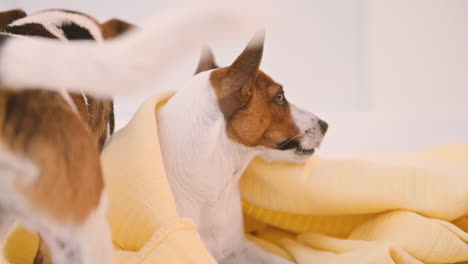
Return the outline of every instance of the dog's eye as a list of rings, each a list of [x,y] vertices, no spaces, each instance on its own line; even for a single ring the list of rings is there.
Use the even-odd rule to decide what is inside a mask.
[[[276,95],[274,99],[276,104],[280,105],[284,104],[285,99],[284,96],[284,92],[282,91],[280,92]]]

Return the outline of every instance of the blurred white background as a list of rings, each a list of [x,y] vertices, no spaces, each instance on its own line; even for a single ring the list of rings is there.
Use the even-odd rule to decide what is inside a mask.
[[[284,85],[289,100],[314,112],[330,123],[330,129],[320,152],[329,155],[365,154],[412,150],[417,148],[452,142],[468,142],[468,1],[460,0],[304,0],[290,1],[272,0],[284,12],[284,16],[277,17],[276,21],[281,27],[267,25],[267,38],[262,69]],[[78,10],[89,14],[101,21],[115,17],[121,18],[140,25],[149,17],[188,1],[176,0],[136,0],[130,1],[96,0],[0,0],[1,9],[22,8],[29,13],[48,8],[64,8]],[[155,87],[153,91],[124,98],[116,98],[116,110],[118,126],[123,126],[130,118],[140,103],[153,93],[163,90],[176,90],[190,78],[197,64],[198,54],[193,54],[185,63],[174,69],[165,82]],[[213,48],[221,65],[226,65],[232,62],[245,45],[246,41]]]

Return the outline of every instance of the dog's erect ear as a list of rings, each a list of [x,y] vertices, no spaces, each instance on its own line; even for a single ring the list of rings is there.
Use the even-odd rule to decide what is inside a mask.
[[[249,42],[247,46],[234,62],[229,68],[228,73],[228,77],[231,82],[231,88],[236,90],[238,89],[242,89],[242,95],[250,94],[250,89],[252,85],[255,81],[258,73],[262,57],[264,44],[264,40],[265,34],[263,30],[257,32],[254,36]]]
[[[26,12],[20,9],[14,9],[12,10],[7,11],[3,12],[0,12],[0,29],[16,20],[27,16]]]
[[[201,72],[202,72],[214,69],[219,68],[215,61],[214,56],[211,50],[208,46],[204,46],[201,53],[199,63],[197,68],[195,72],[195,75]]]
[[[114,19],[109,20],[104,23],[101,24],[101,28],[104,39],[110,39],[118,36],[134,28],[135,27],[134,25],[119,19]]]

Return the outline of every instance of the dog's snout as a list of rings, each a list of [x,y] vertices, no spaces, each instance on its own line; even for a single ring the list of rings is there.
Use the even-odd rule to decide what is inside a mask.
[[[327,132],[328,128],[328,124],[324,121],[320,119],[318,119],[318,121],[321,131],[323,135]]]

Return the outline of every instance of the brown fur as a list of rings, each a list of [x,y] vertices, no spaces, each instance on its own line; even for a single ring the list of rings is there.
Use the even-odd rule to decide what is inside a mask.
[[[12,152],[33,162],[41,170],[38,178],[33,184],[25,185],[18,184],[18,189],[24,194],[30,205],[52,218],[64,221],[80,222],[90,214],[98,205],[104,185],[100,166],[99,153],[96,141],[88,127],[77,116],[71,108],[59,94],[47,91],[37,90],[31,90],[19,92],[10,92],[3,86],[0,93],[2,105],[0,111],[4,121],[0,126],[2,139]]]
[[[270,76],[259,70],[263,49],[263,42],[261,45],[250,43],[247,47],[231,66],[215,70],[211,73],[210,81],[216,92],[219,106],[225,117],[227,124],[227,133],[230,138],[239,143],[250,147],[259,146],[263,146],[271,148],[277,148],[283,142],[298,135],[299,131],[293,120],[290,110],[289,104],[285,98],[283,104],[276,104],[275,97],[283,93],[283,89],[281,85],[275,82]],[[204,66],[210,63],[204,61]],[[213,60],[211,65],[216,65]]]
[[[5,26],[20,18],[22,18],[26,16],[26,14],[23,10],[19,9],[14,9],[12,10],[7,11],[3,12],[0,12],[0,29],[1,29]]]
[[[110,39],[116,37],[129,31],[135,27],[131,24],[121,20],[117,19],[113,19],[109,20],[104,23],[101,24],[101,28],[103,33],[104,39]]]

